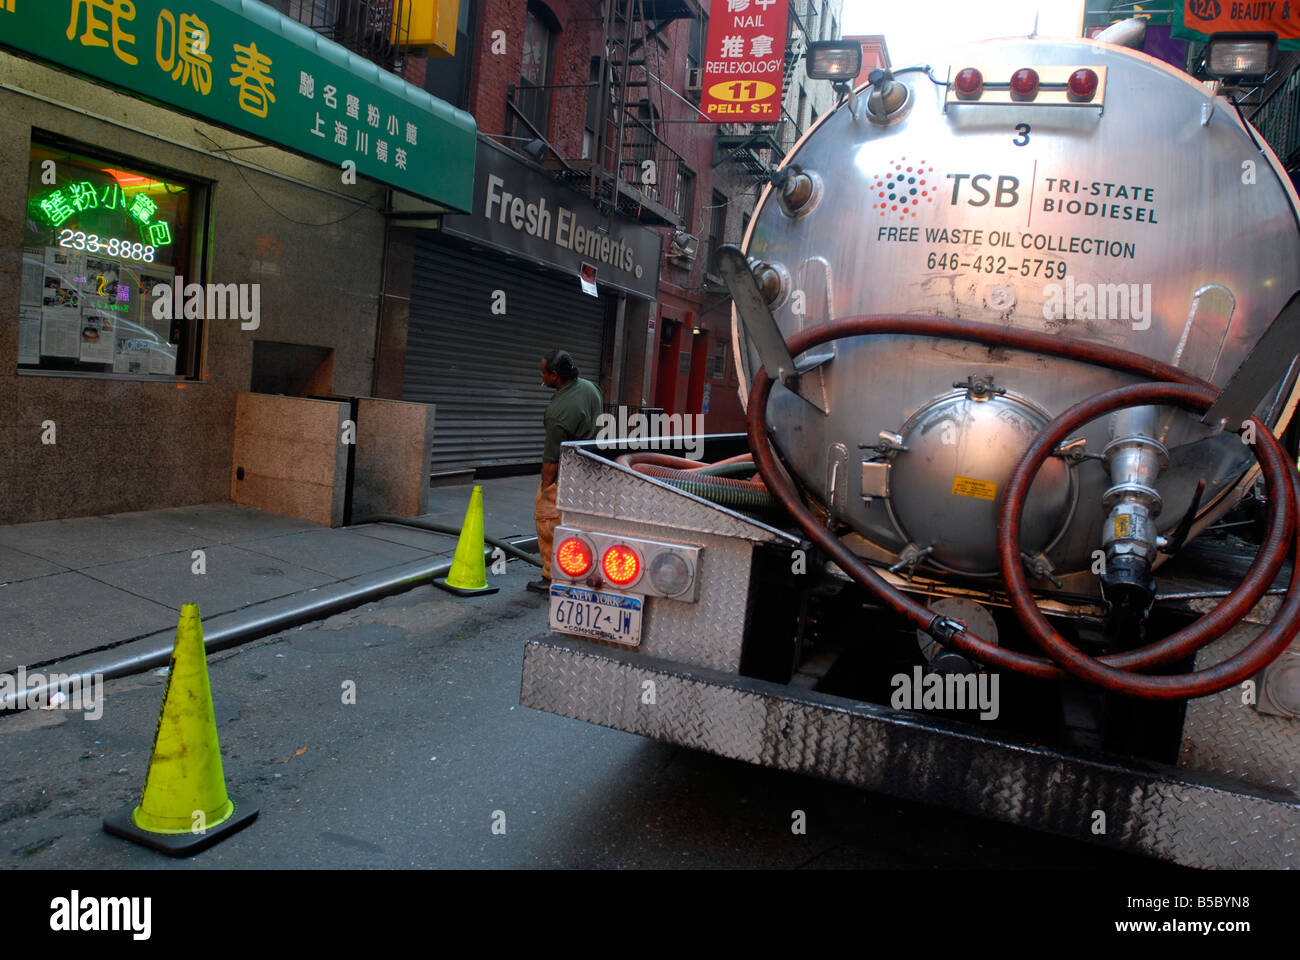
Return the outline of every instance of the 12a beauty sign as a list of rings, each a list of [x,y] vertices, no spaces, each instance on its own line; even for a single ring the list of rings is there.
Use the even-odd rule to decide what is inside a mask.
[[[715,0],[704,52],[700,122],[772,123],[780,120],[788,12],[786,0]]]
[[[1203,41],[1215,33],[1270,32],[1277,34],[1279,49],[1300,49],[1300,3],[1293,0],[1178,0],[1174,6],[1174,36]]]

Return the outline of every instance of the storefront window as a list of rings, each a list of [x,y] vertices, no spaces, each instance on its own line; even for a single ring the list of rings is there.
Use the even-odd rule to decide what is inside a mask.
[[[32,145],[24,235],[24,261],[19,319],[19,369],[169,377],[188,374],[186,348],[196,334],[193,323],[174,319],[170,303],[155,309],[155,288],[164,284],[170,291],[178,274],[183,276],[190,264],[195,200],[194,187],[112,161],[94,159],[55,146]]]

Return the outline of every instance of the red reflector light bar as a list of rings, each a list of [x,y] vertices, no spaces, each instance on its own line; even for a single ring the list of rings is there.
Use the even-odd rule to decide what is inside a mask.
[[[978,97],[983,87],[983,77],[980,71],[972,67],[968,67],[959,71],[953,81],[958,96],[964,99],[972,99]]]
[[[1037,94],[1039,86],[1039,74],[1031,68],[1021,68],[1012,74],[1009,86],[1014,99],[1025,100],[1030,100]]]
[[[1088,101],[1092,99],[1098,89],[1098,77],[1095,71],[1087,68],[1081,68],[1072,73],[1067,82],[1069,93],[1072,100],[1081,101]]]
[[[954,65],[949,72],[944,99],[944,109],[961,104],[963,110],[1002,105],[1032,105],[1036,107],[1081,107],[1097,109],[1099,117],[1104,106],[1107,67],[1076,64],[1045,65],[1013,69],[1000,65],[967,65],[960,68]]]

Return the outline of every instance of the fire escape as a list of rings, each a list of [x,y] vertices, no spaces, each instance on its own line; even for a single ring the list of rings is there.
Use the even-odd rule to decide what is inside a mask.
[[[596,89],[598,121],[589,160],[575,163],[569,177],[582,182],[592,201],[608,213],[615,210],[653,226],[678,226],[679,174],[684,168],[683,158],[663,138],[662,102],[664,98],[656,73],[648,66],[647,55],[658,34],[673,21],[704,16],[698,0],[604,0],[602,13],[605,42],[599,58]]]
[[[791,1],[789,8],[788,33],[785,46],[781,103],[782,120],[772,124],[721,124],[714,144],[713,167],[729,161],[736,163],[756,181],[768,179],[771,170],[778,166],[784,157],[785,151],[803,132],[800,126],[803,117],[792,118],[784,107],[796,72],[796,65],[805,51],[809,37],[808,30]]]
[[[1300,64],[1296,64],[1287,78],[1273,90],[1251,117],[1251,121],[1269,143],[1288,172],[1294,176],[1300,173]]]
[[[266,0],[272,7],[388,71],[404,75],[411,10],[409,0]]]

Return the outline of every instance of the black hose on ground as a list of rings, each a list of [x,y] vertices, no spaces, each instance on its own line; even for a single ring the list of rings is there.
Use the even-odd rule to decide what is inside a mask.
[[[353,525],[373,523],[386,523],[406,526],[458,537],[461,532],[460,528],[437,523],[432,521],[420,520],[395,515],[379,514],[369,516],[353,521]],[[542,561],[539,556],[522,551],[509,542],[492,537],[485,534],[484,541],[503,550],[508,554],[542,568]]]

